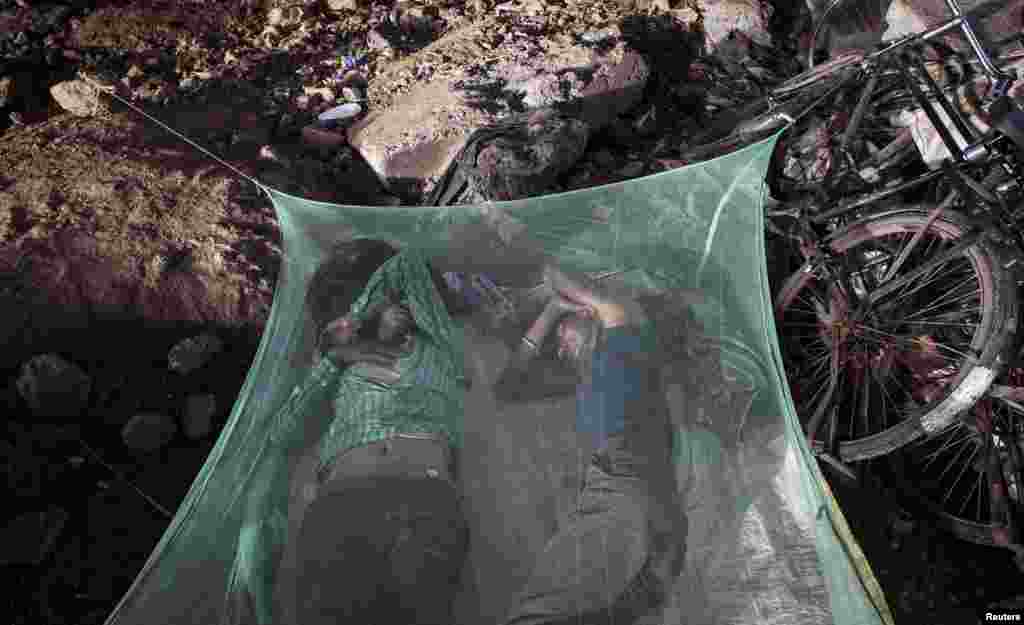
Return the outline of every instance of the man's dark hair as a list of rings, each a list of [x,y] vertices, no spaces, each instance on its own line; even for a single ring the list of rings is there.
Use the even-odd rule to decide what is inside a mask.
[[[354,239],[341,242],[333,246],[326,259],[317,269],[311,279],[307,290],[306,305],[313,322],[316,335],[320,334],[326,325],[349,312],[352,305],[362,292],[377,269],[399,251],[384,241],[369,239]],[[458,314],[457,296],[450,290],[441,274],[431,266],[432,278],[450,314]]]

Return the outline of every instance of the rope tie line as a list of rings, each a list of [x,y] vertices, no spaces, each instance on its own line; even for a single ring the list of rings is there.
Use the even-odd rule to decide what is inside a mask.
[[[184,141],[211,158],[252,183],[269,195],[269,191],[258,181],[196,142],[133,104],[133,103],[117,94],[114,87],[101,85],[94,79],[87,76],[81,75],[85,82],[98,92],[105,93],[128,107],[132,110],[160,126],[168,132]]]

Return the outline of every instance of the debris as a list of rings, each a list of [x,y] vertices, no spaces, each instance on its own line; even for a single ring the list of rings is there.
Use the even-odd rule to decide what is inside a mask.
[[[318,121],[327,123],[322,128],[332,128],[359,115],[362,111],[362,107],[358,103],[350,102],[343,105],[329,109],[318,116]]]
[[[346,135],[319,128],[313,124],[302,129],[302,137],[307,144],[318,147],[331,148],[346,144]]]

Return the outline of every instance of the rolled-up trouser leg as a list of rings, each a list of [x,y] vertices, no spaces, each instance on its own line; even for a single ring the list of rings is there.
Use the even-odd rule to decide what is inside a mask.
[[[673,537],[654,521],[657,503],[650,495],[648,483],[640,478],[608,475],[598,464],[591,464],[577,507],[565,525],[549,542],[540,556],[513,612],[505,625],[602,624],[626,625],[650,611],[663,596],[668,583],[662,564],[674,546]]]

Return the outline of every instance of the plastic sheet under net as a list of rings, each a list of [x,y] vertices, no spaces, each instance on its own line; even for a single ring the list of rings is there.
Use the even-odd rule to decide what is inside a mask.
[[[337,450],[411,429],[448,440],[456,461],[452,477],[469,539],[453,590],[452,624],[545,623],[527,614],[547,585],[588,585],[600,567],[632,578],[617,597],[597,596],[609,590],[578,590],[579,615],[561,622],[700,624],[865,625],[890,621],[887,609],[800,432],[776,345],[762,231],[763,182],[775,137],[718,159],[629,181],[526,200],[454,207],[364,207],[312,202],[268,188],[284,237],[283,265],[267,329],[226,427],[165,534],[107,623],[111,625],[304,623],[298,605],[309,600],[308,562],[297,547],[309,511],[323,491],[324,472]],[[663,534],[645,530],[633,504],[618,509],[619,521],[639,518],[636,533],[608,534],[604,543],[574,526],[582,507],[616,509],[613,503],[582,499],[587,480],[612,479],[580,414],[581,386],[603,373],[565,367],[559,350],[542,344],[519,387],[505,385],[522,337],[550,298],[543,266],[590,278],[595,288],[638,303],[647,321],[635,338],[647,373],[633,391],[648,394],[643,415],[628,414],[627,443],[640,470],[635,482],[661,504]],[[410,383],[394,402],[384,387],[325,361],[322,311],[311,310],[310,285],[340,244],[360,237],[387,242],[400,251],[360,284],[336,278],[350,312],[370,316],[380,297],[398,297],[416,326]],[[329,595],[366,592],[349,584],[378,565],[349,555]],[[645,597],[636,579],[659,577],[668,578]],[[643,609],[615,612],[610,605],[629,601],[631,591]],[[358,511],[340,509],[336,532],[343,532]],[[338,425],[361,414],[374,416],[354,431]],[[596,342],[617,340],[610,331]]]

